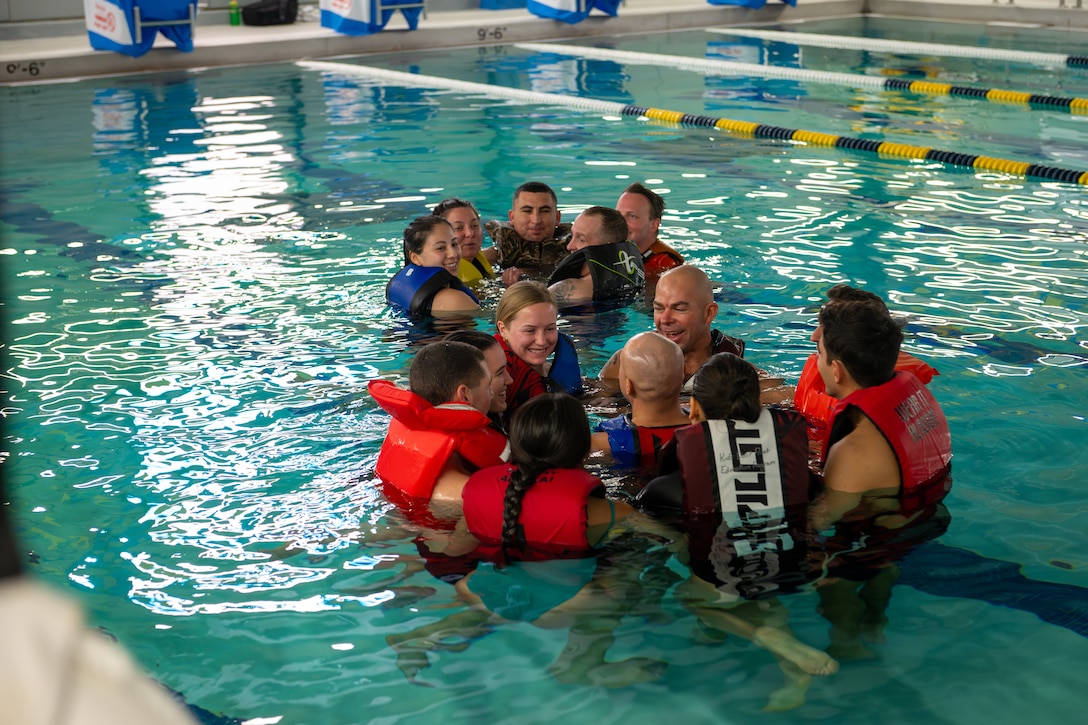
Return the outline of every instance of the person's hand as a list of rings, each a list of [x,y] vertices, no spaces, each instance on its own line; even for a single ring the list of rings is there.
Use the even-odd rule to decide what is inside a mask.
[[[516,267],[510,267],[504,269],[502,273],[502,281],[505,286],[509,286],[521,280],[526,274],[523,269]]]

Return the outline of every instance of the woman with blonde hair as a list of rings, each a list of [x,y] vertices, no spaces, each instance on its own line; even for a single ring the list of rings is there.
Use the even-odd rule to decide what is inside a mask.
[[[496,335],[506,354],[509,373],[513,381],[507,388],[505,417],[508,422],[519,406],[534,397],[547,392],[562,391],[572,394],[580,393],[582,385],[581,375],[573,340],[557,330],[558,307],[555,298],[543,283],[527,280],[511,285],[502,296],[496,310]]]

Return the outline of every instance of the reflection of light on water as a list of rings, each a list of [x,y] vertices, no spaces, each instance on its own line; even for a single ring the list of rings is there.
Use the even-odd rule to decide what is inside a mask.
[[[996,377],[1026,377],[1032,375],[1032,369],[1028,367],[1021,367],[1004,365],[991,363],[986,363],[977,371],[989,376]]]
[[[281,144],[282,134],[266,125],[274,117],[268,112],[276,106],[276,99],[266,96],[229,98],[205,98],[190,110],[199,120],[202,136],[191,139],[192,152],[159,155],[140,173],[155,182],[147,191],[150,208],[172,225],[219,225],[230,219],[260,213],[268,218],[292,212],[293,204],[269,202],[269,198],[283,195],[289,186],[281,176],[282,168],[296,159]]]

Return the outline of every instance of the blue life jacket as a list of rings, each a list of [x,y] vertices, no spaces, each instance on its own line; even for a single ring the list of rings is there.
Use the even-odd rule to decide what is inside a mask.
[[[386,296],[389,303],[405,310],[411,318],[419,319],[430,315],[433,298],[440,291],[448,287],[462,291],[474,301],[478,303],[478,298],[457,278],[441,267],[423,267],[409,263],[387,283]]]

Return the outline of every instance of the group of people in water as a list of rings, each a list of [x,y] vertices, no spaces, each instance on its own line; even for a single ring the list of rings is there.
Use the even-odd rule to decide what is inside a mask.
[[[481,561],[502,567],[557,558],[588,557],[611,539],[643,533],[682,542],[691,575],[676,595],[708,627],[742,635],[776,654],[789,682],[775,707],[796,706],[810,677],[836,671],[835,652],[850,657],[851,626],[832,623],[832,647],[824,653],[796,640],[785,625],[743,616],[744,602],[765,600],[809,582],[832,593],[841,580],[846,594],[871,584],[919,530],[935,519],[950,485],[951,444],[947,421],[925,384],[936,371],[901,351],[902,327],[876,294],[841,284],[830,289],[811,339],[816,346],[795,389],[744,360],[745,342],[712,327],[718,312],[712,280],[657,237],[665,201],[641,183],[627,187],[614,208],[590,206],[569,225],[561,223],[555,193],[544,183],[529,182],[516,189],[507,222],[482,223],[472,204],[450,198],[410,224],[404,234],[405,266],[388,284],[388,300],[414,318],[467,312],[480,308],[473,286],[492,276],[506,287],[496,307],[494,333],[463,329],[423,346],[412,359],[407,390],[378,379],[369,383],[372,396],[392,417],[376,471],[395,499],[466,541],[443,552],[465,564],[452,578],[467,601],[480,605],[467,584]],[[558,329],[558,311],[570,305],[630,298],[641,292],[649,277],[652,287],[654,330],[636,334],[605,364],[596,381],[612,387],[623,402],[623,412],[589,430],[576,342]],[[648,482],[630,497],[611,496],[586,461],[640,471]],[[849,557],[865,539],[867,554]],[[494,245],[482,248],[485,228]]]

